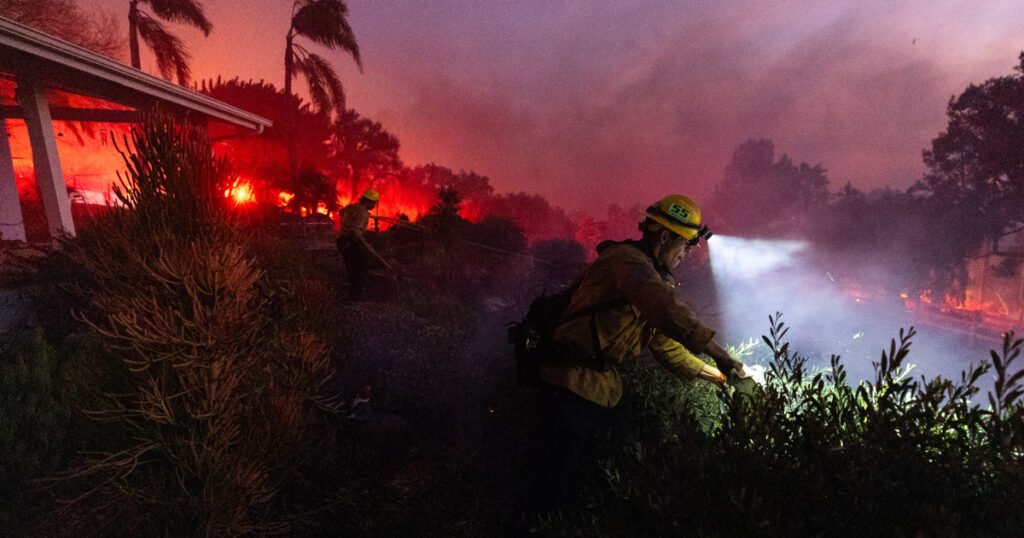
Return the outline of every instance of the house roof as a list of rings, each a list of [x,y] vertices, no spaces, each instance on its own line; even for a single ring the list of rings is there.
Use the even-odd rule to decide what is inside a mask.
[[[180,112],[191,112],[232,124],[259,131],[271,125],[271,121],[197,92],[148,74],[78,46],[25,26],[6,18],[0,17],[0,71],[10,73],[19,78],[32,78],[47,87],[98,98],[136,108],[149,108],[156,104]]]

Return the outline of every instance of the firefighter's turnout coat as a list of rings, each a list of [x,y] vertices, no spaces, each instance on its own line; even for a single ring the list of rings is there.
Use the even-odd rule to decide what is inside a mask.
[[[359,202],[355,202],[347,206],[342,210],[340,220],[340,229],[341,235],[350,239],[360,240],[368,226],[370,213],[368,209]]]
[[[562,319],[566,321],[555,330],[554,338],[562,354],[558,361],[541,364],[541,377],[545,382],[568,390],[590,401],[605,407],[615,407],[622,395],[622,383],[618,368],[624,360],[640,355],[646,348],[665,367],[680,378],[693,379],[705,367],[705,363],[694,355],[703,352],[715,333],[700,323],[692,309],[677,296],[671,274],[634,240],[599,246],[599,257],[585,271]],[[591,315],[574,316],[574,312],[594,311]]]

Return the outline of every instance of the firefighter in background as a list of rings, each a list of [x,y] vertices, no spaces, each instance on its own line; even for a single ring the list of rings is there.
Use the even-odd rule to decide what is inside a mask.
[[[375,208],[379,200],[379,193],[372,189],[366,189],[358,201],[347,206],[342,211],[340,217],[340,236],[337,242],[337,246],[345,262],[349,283],[349,290],[348,299],[353,300],[358,300],[362,298],[365,290],[370,258],[376,258],[390,271],[390,266],[375,250],[366,240],[365,233],[368,226],[371,210]]]
[[[744,364],[729,355],[714,339],[715,332],[700,323],[692,309],[675,293],[673,272],[689,250],[712,234],[702,224],[701,211],[690,198],[671,194],[647,208],[646,217],[639,225],[641,240],[607,241],[598,246],[598,258],[585,270],[554,335],[560,357],[541,365],[543,419],[545,423],[545,446],[536,486],[544,509],[555,508],[573,500],[590,439],[608,421],[611,410],[619,402],[623,391],[619,368],[623,362],[648,350],[661,365],[682,379],[698,379],[724,386],[731,371],[743,376]],[[706,363],[695,355],[703,353],[714,359],[718,367]]]

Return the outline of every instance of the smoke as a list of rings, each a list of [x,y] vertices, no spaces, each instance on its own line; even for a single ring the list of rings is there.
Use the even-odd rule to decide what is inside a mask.
[[[888,184],[903,189],[922,173],[921,151],[943,127],[946,101],[969,84],[1009,73],[1021,48],[1020,28],[1024,13],[1010,0],[941,2],[865,0],[850,2],[736,0],[729,2],[530,0],[511,2],[452,0],[352,1],[347,2],[366,69],[362,74],[344,53],[325,53],[338,70],[350,103],[361,114],[380,122],[402,142],[401,158],[409,165],[433,163],[488,175],[498,192],[535,192],[568,211],[598,212],[610,204],[649,203],[671,192],[683,192],[699,200],[711,192],[736,145],[749,138],[770,138],[797,162],[825,163],[833,186],[851,182],[862,191]],[[252,29],[281,37],[287,33],[291,2],[251,0],[245,17],[238,17],[237,2],[208,2],[207,11],[217,28],[208,38],[182,24],[175,27],[194,54],[196,79],[236,76],[281,83],[280,43],[270,39],[253,44]],[[92,0],[93,4],[124,13],[124,0]]]
[[[830,268],[828,259],[840,263],[850,263],[826,252],[814,252],[811,244],[800,241],[753,239],[716,235],[708,242],[711,269],[718,299],[719,339],[726,343],[735,343],[768,334],[769,318],[779,311],[789,331],[785,338],[793,350],[810,359],[811,364],[824,367],[832,354],[840,355],[852,381],[874,379],[872,361],[879,361],[883,349],[888,350],[892,338],[897,338],[900,329],[915,326],[918,330],[906,363],[915,365],[912,376],[932,378],[939,375],[959,381],[960,371],[989,357],[987,351],[1000,345],[990,341],[973,341],[945,327],[923,325],[913,309],[908,308],[897,287],[898,275],[890,275],[892,284],[887,291],[859,289],[833,276],[841,269],[848,273],[850,268]],[[877,272],[868,262],[854,271],[863,274]],[[992,386],[987,375],[980,384],[984,392]]]
[[[797,161],[826,163],[833,184],[869,189],[886,184],[904,188],[922,173],[920,152],[943,126],[946,100],[971,82],[1006,73],[1014,64],[1018,45],[997,41],[1015,30],[961,4],[940,7],[872,1],[848,5],[803,1],[785,3],[532,2],[529,9],[492,4],[494,14],[466,2],[432,2],[426,13],[416,2],[398,2],[416,17],[386,21],[376,12],[364,39],[389,38],[387,48],[378,51],[388,66],[386,83],[401,90],[385,103],[363,97],[353,87],[353,102],[363,104],[403,140],[403,158],[410,162],[437,162],[456,169],[465,168],[490,176],[499,191],[524,190],[541,194],[560,207],[591,211],[624,201],[656,199],[669,192],[684,192],[700,200],[718,182],[734,146],[749,138],[771,138]],[[993,36],[984,46],[974,43],[978,35]]]

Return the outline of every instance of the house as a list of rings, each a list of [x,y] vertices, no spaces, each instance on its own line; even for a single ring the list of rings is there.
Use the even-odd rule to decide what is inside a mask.
[[[67,42],[4,18],[0,17],[0,188],[0,239],[25,241],[27,237],[19,190],[19,178],[34,177],[44,211],[49,238],[76,234],[69,192],[78,190],[67,181],[66,170],[103,150],[99,146],[113,146],[106,138],[106,131],[96,137],[98,142],[77,133],[91,125],[128,125],[137,120],[139,112],[158,107],[177,116],[229,125],[256,134],[271,125],[270,121],[191,90],[145,73]],[[110,158],[99,181],[99,191],[109,187],[117,161]],[[76,135],[80,144],[67,144],[63,131]],[[68,153],[73,145],[76,154],[61,161],[61,153]]]
[[[1024,272],[1021,267],[1024,260],[1024,228],[1007,231],[994,242],[986,242],[985,246],[978,255],[968,260],[967,269],[967,278],[965,308],[980,311],[984,316],[1000,322],[1008,328],[1016,328],[1024,326]]]

